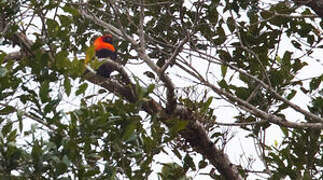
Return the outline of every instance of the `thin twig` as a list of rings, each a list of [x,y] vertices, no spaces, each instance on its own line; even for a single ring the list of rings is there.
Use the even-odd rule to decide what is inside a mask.
[[[266,123],[269,121],[263,120],[260,121],[252,122],[234,123],[226,123],[218,122],[214,122],[214,124],[224,126],[240,126],[255,125],[261,125]]]

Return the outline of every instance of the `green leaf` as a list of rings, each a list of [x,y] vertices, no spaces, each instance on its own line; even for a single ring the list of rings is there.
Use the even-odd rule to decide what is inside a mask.
[[[291,41],[291,42],[295,48],[300,49],[298,50],[302,50],[301,45],[300,43],[294,40]]]
[[[60,70],[65,70],[69,68],[71,63],[67,57],[68,56],[68,52],[65,50],[63,50],[59,52],[56,55],[56,59],[55,63],[57,68]]]
[[[66,166],[69,166],[71,163],[70,159],[65,155],[64,154],[62,161]]]
[[[286,137],[288,137],[289,133],[289,132],[288,128],[281,126],[281,128],[280,126],[281,130]]]
[[[0,110],[0,115],[7,115],[12,113],[16,111],[17,110],[13,107],[9,105],[7,105],[7,106],[1,109]]]
[[[135,130],[137,126],[136,121],[132,120],[130,120],[126,126],[123,133],[122,138],[123,140],[128,141],[133,138],[130,138],[135,134]]]
[[[153,149],[155,145],[154,140],[153,142],[153,138],[152,140],[149,136],[143,136],[142,138],[144,146],[145,153],[146,152],[151,152]]]
[[[59,15],[58,18],[59,16],[60,21],[63,26],[67,26],[71,25],[72,22],[71,17],[63,15]]]
[[[75,78],[83,75],[85,71],[84,61],[80,60],[76,58],[74,58],[71,63],[71,67],[67,70],[69,70],[69,73],[71,78]]]
[[[196,170],[196,167],[194,162],[191,156],[187,153],[185,157],[184,158],[184,166],[183,166],[186,171],[190,168],[193,170]]]
[[[322,81],[321,78],[313,78],[310,83],[310,90],[312,91],[317,89],[317,87],[318,89]]]
[[[95,49],[93,45],[91,45],[86,51],[86,57],[84,63],[87,64],[94,58],[95,54]]]
[[[249,97],[250,93],[248,89],[243,87],[240,87],[236,89],[236,93],[235,93],[239,98],[243,99],[247,99]]]
[[[87,83],[83,83],[83,84],[79,86],[77,91],[75,93],[76,97],[77,96],[81,94],[84,94],[88,86],[88,84]]]
[[[41,85],[39,92],[40,100],[41,98],[42,103],[48,102],[50,100],[49,95],[50,90],[49,89],[49,83],[48,81],[44,81]]]
[[[293,91],[289,94],[288,93],[287,99],[290,100],[296,95],[296,91],[295,90],[291,90]]]
[[[308,35],[307,38],[307,42],[312,46],[315,40],[315,37],[312,35]]]
[[[55,20],[51,19],[47,19],[46,23],[48,28],[48,33],[53,36],[55,36],[55,33],[59,30],[60,26],[59,25]]]
[[[220,87],[225,89],[229,87],[228,86],[227,82],[223,79],[222,80],[218,82],[218,84]]]
[[[211,103],[212,103],[213,99],[213,97],[209,97],[207,101],[203,104],[201,109],[201,113],[206,113],[209,108]]]
[[[205,160],[201,160],[200,162],[199,160],[198,167],[200,169],[201,169],[205,168],[208,164]]]
[[[4,60],[4,56],[5,57],[8,55],[6,53],[2,53],[0,50],[0,64],[2,64]],[[1,69],[1,65],[0,67]]]
[[[283,65],[286,65],[284,64],[288,65],[292,64],[290,63],[291,59],[291,56],[293,53],[289,51],[286,51],[283,56],[282,61]]]
[[[10,122],[7,123],[7,124],[2,127],[1,131],[3,136],[6,137],[8,133],[12,130],[12,125],[14,125]]]
[[[277,55],[275,59],[278,63],[282,63],[282,61],[281,57]]]
[[[74,17],[75,16],[79,16],[80,15],[77,9],[70,5],[66,4],[62,9],[66,12],[69,13]]]
[[[225,42],[227,37],[226,37],[224,29],[222,27],[218,27],[216,33],[219,37],[214,40],[213,43],[216,45],[220,45],[224,43]]]
[[[227,25],[230,31],[233,32],[234,32],[234,31],[236,27],[235,26],[235,22],[233,18],[231,17],[230,16],[227,20]]]
[[[221,59],[222,60],[226,62],[232,61],[231,60],[232,58],[230,54],[226,51],[222,50],[218,50],[217,52],[219,55],[219,56]]]
[[[170,132],[172,136],[176,136],[178,132],[186,128],[186,127],[188,123],[188,121],[181,120],[177,119],[178,120],[171,120],[172,122],[170,123],[175,123],[171,126],[170,131]]]
[[[46,114],[51,112],[55,112],[57,106],[60,102],[60,99],[54,99],[56,100],[49,101],[49,102],[45,107],[43,112],[45,113],[43,114]]]
[[[267,11],[263,11],[259,14],[261,15],[263,19],[267,19],[271,17],[273,14],[272,12]]]
[[[14,129],[14,130],[10,132],[7,138],[9,142],[14,142],[16,140],[17,134],[17,129]]]
[[[67,96],[69,96],[71,92],[71,85],[69,77],[65,77],[64,82],[65,94],[66,92]]]
[[[292,64],[292,68],[293,68],[292,72],[296,74],[296,72],[302,69],[303,67],[309,65],[305,62],[303,62],[299,59],[295,59],[294,63]]]
[[[147,87],[146,92],[144,96],[145,97],[149,95],[151,93],[152,93],[155,88],[155,84],[151,84]]]
[[[222,78],[224,78],[227,72],[227,66],[225,65],[221,65],[221,68]]]
[[[152,79],[156,79],[155,78],[154,72],[153,74],[151,71],[145,71],[143,74]]]
[[[182,155],[180,153],[177,149],[173,149],[172,152],[175,154],[178,159],[182,159]]]
[[[196,48],[200,50],[207,50],[208,49],[208,45],[198,43],[197,45],[196,43]]]
[[[286,77],[286,75],[285,77],[281,71],[277,71],[275,70],[270,72],[270,77],[269,75],[270,79],[271,82],[273,87],[274,86],[275,87],[280,85]]]

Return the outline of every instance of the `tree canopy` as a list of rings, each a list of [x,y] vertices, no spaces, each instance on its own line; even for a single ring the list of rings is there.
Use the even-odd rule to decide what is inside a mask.
[[[21,179],[183,179],[226,179],[230,180],[252,178],[275,179],[323,179],[323,147],[322,143],[323,115],[322,62],[323,46],[323,0],[286,0],[282,1],[258,0],[189,0],[113,0],[109,1],[95,0],[82,1],[70,0],[1,0],[0,6],[0,176]],[[85,74],[85,60],[94,59],[93,38],[107,33],[112,34],[118,54],[118,61],[105,60],[116,71],[111,78],[104,78],[91,71]],[[234,132],[243,132],[243,137],[236,136]],[[307,77],[299,76],[305,71],[309,72]],[[235,155],[233,149],[243,153]]]

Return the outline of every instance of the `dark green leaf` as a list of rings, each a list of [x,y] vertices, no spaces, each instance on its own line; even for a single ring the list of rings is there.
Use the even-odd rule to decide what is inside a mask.
[[[134,136],[137,125],[136,121],[130,121],[126,126],[123,133],[122,138],[123,140],[128,141],[130,140],[132,136]]]
[[[14,130],[10,132],[7,138],[9,142],[15,142],[17,135],[17,131],[15,128]]]
[[[222,78],[224,78],[227,72],[227,66],[225,65],[221,65],[221,68]]]
[[[77,96],[81,94],[84,94],[88,86],[88,84],[87,83],[83,83],[83,84],[79,86],[77,91],[75,93],[76,97]]]
[[[221,59],[222,60],[226,62],[230,62],[232,58],[230,54],[226,51],[220,50],[219,50],[216,52],[220,55],[219,56]]]
[[[61,15],[59,16],[58,16],[62,25],[65,26],[69,26],[72,22],[71,18],[69,16]]]
[[[49,83],[48,81],[44,81],[41,85],[40,87],[39,94],[40,98],[42,102],[43,103],[48,102],[50,100],[49,93],[50,92],[49,87]]]
[[[295,90],[291,90],[293,91],[289,94],[288,93],[287,99],[290,100],[296,95],[296,91]]]
[[[199,160],[198,167],[200,169],[201,169],[205,168],[208,164],[205,160],[201,160],[200,162]]]
[[[8,133],[11,132],[12,128],[12,125],[14,125],[10,122],[8,123],[2,127],[1,131],[3,136],[5,136],[3,137],[7,136]]]
[[[192,158],[189,154],[186,154],[184,158],[184,169],[187,171],[190,167],[192,170],[196,170],[196,167],[194,162]]]
[[[73,16],[79,16],[79,14],[78,10],[70,5],[66,4],[63,8],[64,11],[71,14]]]
[[[148,77],[152,79],[156,79],[155,78],[154,72],[153,74],[151,71],[147,71],[143,73]]]
[[[146,89],[147,93],[147,95],[151,93],[152,93],[155,88],[155,84],[151,84],[147,87],[147,91]]]
[[[180,120],[171,120],[174,122],[172,122],[173,124],[170,129],[170,132],[172,136],[176,136],[178,132],[186,128],[186,127],[188,123],[188,121]]]
[[[0,109],[0,115],[7,115],[12,113],[16,111],[17,110],[13,107],[8,105],[4,107],[5,108]]]
[[[173,149],[172,152],[175,154],[178,159],[182,159],[182,155],[180,153],[177,149]]]
[[[230,16],[227,20],[227,25],[230,31],[233,32],[234,32],[235,28],[235,22],[233,18],[231,17]]]
[[[201,113],[206,113],[210,106],[212,102],[213,98],[214,97],[209,97],[207,101],[204,103],[203,104],[201,108]]]
[[[310,90],[312,91],[317,89],[317,87],[318,89],[322,81],[320,78],[313,78],[310,82]]]
[[[220,87],[225,89],[229,87],[228,86],[225,80],[223,79],[219,82],[218,83]]]
[[[67,77],[65,77],[64,82],[64,86],[66,95],[69,96],[71,92],[71,86],[70,79]]]
[[[298,50],[303,50],[301,48],[301,44],[294,40],[291,41],[291,42],[295,48],[300,49]]]

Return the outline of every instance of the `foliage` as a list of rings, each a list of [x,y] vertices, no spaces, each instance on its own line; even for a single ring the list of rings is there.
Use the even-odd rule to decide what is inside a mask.
[[[272,179],[323,179],[322,121],[323,111],[322,87],[323,73],[302,79],[297,76],[314,63],[321,65],[321,60],[315,59],[322,50],[322,18],[318,19],[309,8],[296,4],[292,1],[234,1],[224,0],[168,1],[164,0],[120,1],[89,0],[85,3],[70,0],[52,1],[21,0],[17,1],[1,0],[0,5],[0,48],[0,176],[35,179],[147,179],[157,175],[161,179],[191,179],[200,175],[214,180],[226,177],[221,168],[210,154],[217,154],[210,148],[215,146],[220,152],[225,152],[232,137],[226,126],[238,126],[239,131],[255,141],[259,156],[251,158],[245,163],[229,158],[239,168],[240,176],[246,178],[259,174]],[[134,92],[137,97],[130,100],[116,92],[85,80],[83,76],[85,59],[89,61],[94,55],[91,39],[106,32],[114,34],[118,57],[126,66],[134,85],[119,83]],[[196,137],[186,137],[197,125],[201,125],[211,144],[209,150],[198,147],[204,141]],[[282,140],[275,145],[266,144],[266,139],[274,138],[269,133],[278,125],[282,133]],[[146,103],[153,99],[165,112],[152,112],[145,110]],[[162,163],[163,167],[155,172],[156,156],[162,154],[170,161]],[[16,35],[22,32],[34,42],[29,49]],[[6,59],[12,52],[8,47],[19,47],[22,57]],[[218,110],[228,105],[232,107],[223,120],[219,118]],[[295,107],[298,97],[309,97],[308,101]],[[188,113],[183,115],[174,108],[173,101]],[[291,118],[287,110],[293,110],[300,113]],[[90,19],[85,14],[99,19]],[[229,157],[239,157],[232,153]],[[242,153],[245,158],[249,155]]]

